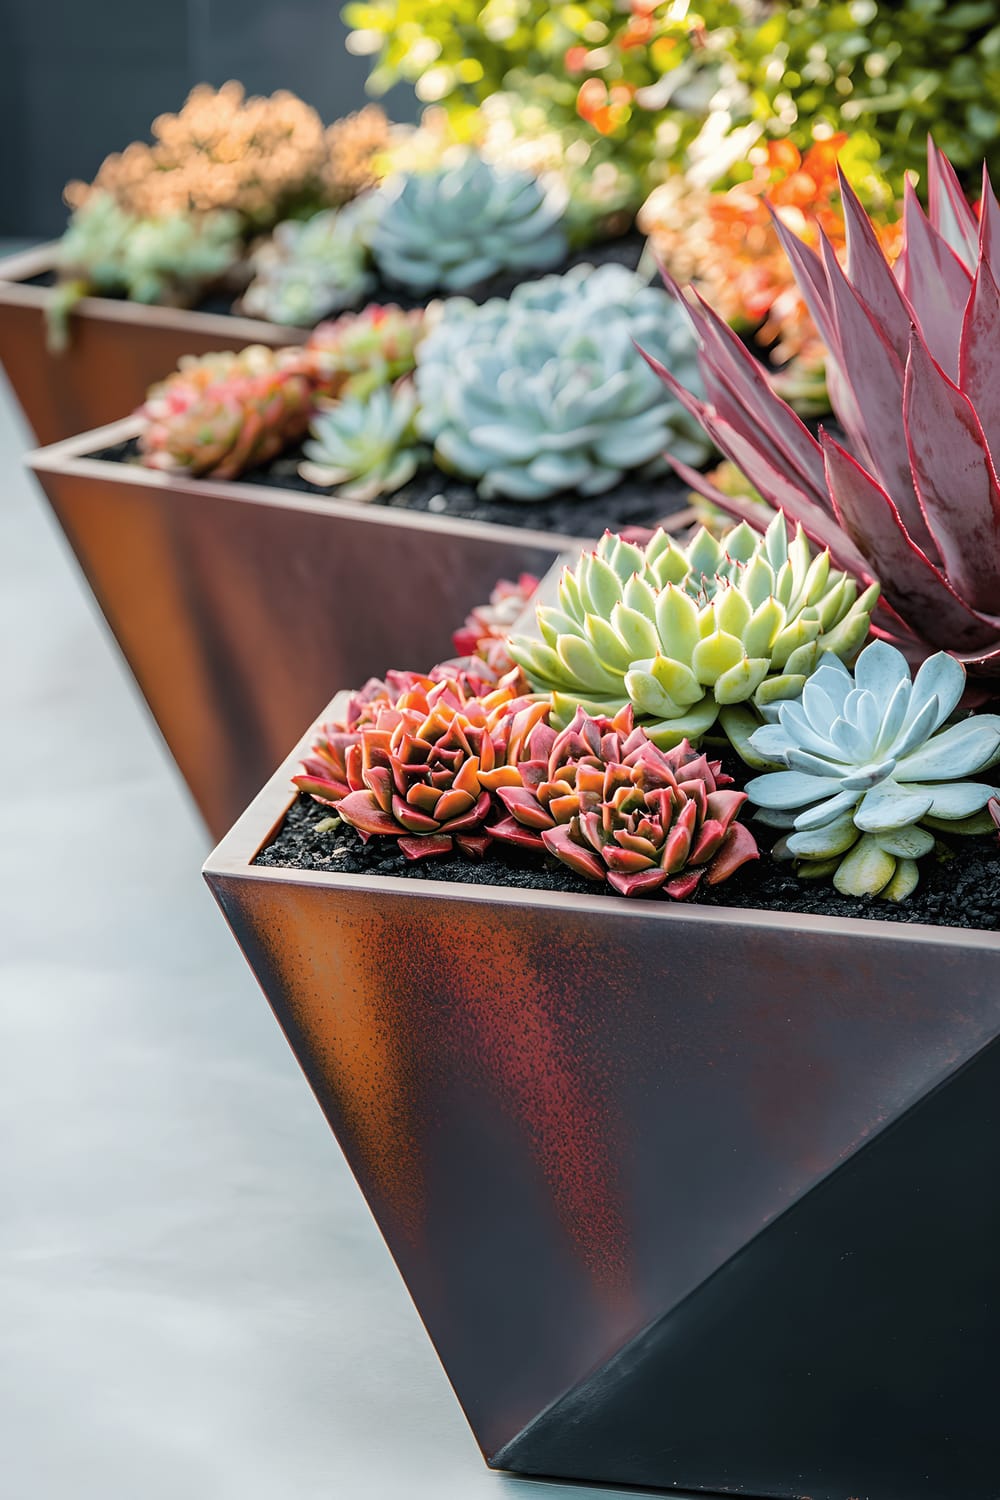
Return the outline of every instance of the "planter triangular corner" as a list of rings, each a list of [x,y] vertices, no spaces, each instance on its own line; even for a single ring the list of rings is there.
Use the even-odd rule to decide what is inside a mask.
[[[793,1500],[996,1500],[993,1352],[1000,1336],[1000,1048],[1000,936],[886,922],[811,918],[470,885],[263,868],[252,862],[291,802],[288,782],[312,731],[206,864],[206,876],[344,1150],[490,1464],[531,1475]]]

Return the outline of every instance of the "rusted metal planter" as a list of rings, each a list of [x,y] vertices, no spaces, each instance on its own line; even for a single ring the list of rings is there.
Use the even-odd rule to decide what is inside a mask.
[[[994,1500],[996,1493],[995,1356],[1000,1327],[1000,936],[873,921],[825,919],[447,883],[269,869],[251,863],[290,805],[290,780],[313,729],[206,863],[205,875],[347,1157],[491,1466],[530,1475],[789,1500]]]
[[[259,485],[188,479],[87,456],[135,437],[142,423],[133,418],[28,455],[91,588],[213,836],[218,837],[232,824],[339,681],[362,682],[392,665],[423,668],[452,654],[451,633],[502,577],[526,571],[542,574],[563,550],[583,543],[564,536],[321,498]]]
[[[250,319],[95,297],[83,299],[71,316],[71,342],[65,352],[54,354],[47,348],[46,310],[53,298],[53,287],[30,283],[54,268],[56,244],[50,244],[0,261],[0,360],[29,425],[40,443],[50,444],[113,421],[140,405],[149,386],[169,372],[183,355],[242,348],[253,343],[281,346],[303,342],[308,332]]]

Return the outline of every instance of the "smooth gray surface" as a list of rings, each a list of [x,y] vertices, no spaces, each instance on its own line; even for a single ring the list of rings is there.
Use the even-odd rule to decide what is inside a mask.
[[[0,388],[0,1203],[0,1496],[8,1500],[505,1500],[560,1494],[574,1500],[610,1500],[612,1491],[520,1481],[488,1473],[370,1216],[303,1080],[199,875],[207,839],[62,541],[19,462],[25,439]]]

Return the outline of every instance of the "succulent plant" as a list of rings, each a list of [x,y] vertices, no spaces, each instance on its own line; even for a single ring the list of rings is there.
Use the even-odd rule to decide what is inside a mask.
[[[553,693],[555,724],[569,723],[580,704],[590,713],[613,716],[627,702],[633,706],[647,734],[662,747],[705,735],[721,713],[723,726],[742,752],[760,711],[771,702],[798,694],[825,654],[852,656],[866,638],[878,586],[872,585],[859,597],[855,581],[831,568],[829,553],[813,556],[800,527],[789,544],[784,518],[778,514],[762,539],[743,523],[718,541],[703,528],[683,547],[659,530],[643,549],[607,532],[595,549],[562,574],[557,607],[539,606],[537,616],[541,639],[518,635],[509,642],[512,656],[522,666],[536,690]]]
[[[331,398],[354,396],[363,399],[381,386],[393,383],[412,372],[416,362],[416,348],[424,332],[427,316],[423,308],[405,312],[396,306],[372,304],[359,313],[345,313],[335,320],[318,326],[306,342],[316,369],[318,395]]]
[[[991,821],[984,809],[1000,787],[964,780],[1000,762],[1000,716],[977,714],[943,728],[962,697],[966,673],[961,664],[944,652],[928,657],[913,680],[905,656],[885,641],[873,641],[859,655],[853,675],[836,657],[826,657],[797,700],[774,705],[767,711],[776,721],[754,732],[753,745],[760,754],[784,767],[749,780],[745,791],[769,824],[790,830],[774,850],[778,857],[795,858],[802,876],[832,876],[837,890],[850,895],[878,894],[898,902],[911,893],[918,881],[918,859],[934,847],[934,831],[987,832]]]
[[[453,643],[456,651],[463,655],[473,655],[493,640],[505,642],[511,627],[515,623],[538,588],[539,580],[535,575],[525,572],[520,575],[516,582],[504,579],[499,580],[492,591],[488,603],[473,609],[467,617],[462,628],[453,634]]]
[[[683,378],[697,379],[689,331],[665,294],[622,266],[578,266],[565,274],[518,286],[507,301],[492,299],[479,308],[464,299],[449,299],[419,350],[416,379],[421,405],[419,429],[435,446],[435,456],[441,467],[478,481],[481,494],[531,502],[567,488],[588,496],[612,488],[627,470],[655,461],[669,446],[697,465],[710,450],[678,400],[661,400],[662,389],[635,353],[634,342],[655,344],[661,359]]]
[[[271,238],[254,253],[251,263],[253,278],[241,300],[240,312],[282,324],[310,327],[332,313],[357,306],[376,284],[371,265],[370,243],[374,224],[380,211],[379,194],[367,194],[337,210],[325,210],[304,221],[288,221],[277,226]]]
[[[359,728],[353,732],[344,725],[324,732],[294,783],[320,800],[333,803],[340,817],[367,838],[375,835],[392,836],[408,859],[450,852],[455,845],[465,854],[481,858],[489,842],[483,826],[492,806],[492,793],[499,785],[516,782],[517,772],[506,764],[493,739],[500,725],[521,706],[512,686],[501,686],[481,699],[469,694],[459,680],[446,677],[439,681],[415,678],[392,706],[373,698]]]
[[[183,358],[177,371],[151,389],[141,413],[146,422],[139,439],[143,463],[149,467],[222,479],[234,478],[251,468],[265,463],[301,438],[307,430],[313,403],[313,386],[307,357],[302,350],[251,346],[239,352],[226,352]]]
[[[987,809],[992,820],[999,834],[1000,832],[1000,797],[995,797],[990,799],[987,805]]]
[[[847,272],[824,241],[818,255],[776,223],[806,302],[828,347],[827,379],[834,410],[847,435],[847,447],[822,430],[818,443],[767,384],[751,355],[709,307],[686,304],[700,341],[699,362],[707,400],[685,394],[671,372],[661,371],[667,384],[769,503],[780,507],[842,566],[863,581],[880,578],[884,600],[876,619],[879,630],[917,659],[941,648],[953,652],[979,681],[1000,678],[1000,425],[996,397],[1000,368],[996,331],[1000,317],[1000,207],[986,179],[978,224],[946,160],[929,147],[930,216],[907,186],[902,249],[893,275],[865,214],[845,180],[840,182],[847,223]],[[718,493],[681,465],[691,483],[728,513],[759,523],[760,510]]]
[[[759,853],[752,833],[736,820],[747,795],[731,787],[731,778],[684,740],[668,752],[661,751],[634,722],[631,706],[621,709],[614,718],[592,717],[579,708],[569,726],[557,733],[531,704],[512,720],[515,744],[508,758],[515,758],[520,785],[500,785],[498,795],[510,816],[489,828],[491,838],[529,848],[545,849],[584,877],[607,882],[623,896],[648,895],[660,891],[678,900],[690,896],[704,877],[710,885],[719,883]],[[518,716],[527,723],[526,734],[516,736]]]
[[[364,400],[351,396],[315,413],[311,426],[312,439],[304,445],[306,460],[299,466],[299,474],[310,483],[322,487],[336,486],[343,499],[368,502],[383,494],[392,494],[409,481],[427,456],[427,450],[418,442],[415,428],[416,393],[406,381],[393,388],[382,386]]]
[[[95,194],[107,193],[127,212],[142,218],[227,210],[238,214],[245,229],[257,231],[271,227],[281,219],[343,201],[371,182],[374,156],[388,144],[388,123],[382,111],[373,106],[326,129],[316,111],[286,90],[267,97],[246,97],[241,84],[230,81],[217,90],[207,85],[197,85],[178,114],[163,114],[152,123],[153,143],[137,142],[106,159],[92,185],[74,181],[66,187],[66,202],[78,209]]]
[[[126,297],[137,302],[188,305],[234,268],[242,252],[238,219],[229,213],[175,214],[160,218],[139,218],[123,210],[110,195],[103,193],[91,197],[71,218],[57,251],[58,288],[50,321],[50,337],[55,348],[66,344],[67,316],[81,296],[92,294]]]
[[[456,164],[444,164],[431,170],[400,175],[381,190],[385,203],[372,239],[373,256],[383,278],[417,295],[433,291],[461,292],[503,271],[531,271],[551,268],[565,259],[569,248],[561,223],[564,203],[529,174],[493,166],[471,152]]]

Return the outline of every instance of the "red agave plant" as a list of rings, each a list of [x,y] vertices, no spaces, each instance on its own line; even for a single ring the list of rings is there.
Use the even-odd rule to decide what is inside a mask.
[[[836,565],[882,586],[882,600],[873,620],[877,630],[917,660],[943,648],[959,658],[981,690],[1000,677],[1000,208],[985,173],[979,218],[966,201],[950,163],[929,144],[929,214],[925,214],[910,186],[905,197],[903,246],[893,271],[869,220],[843,176],[840,183],[847,228],[847,266],[843,270],[825,236],[815,252],[774,220],[804,297],[828,350],[828,385],[835,413],[847,436],[846,445],[821,429],[818,442],[770,387],[760,367],[722,320],[701,300],[684,301],[697,334],[705,400],[694,397],[658,364],[658,373],[764,498],[802,526],[812,542],[829,549]],[[686,479],[728,513],[763,527],[760,506],[715,491],[702,477],[677,464]]]

